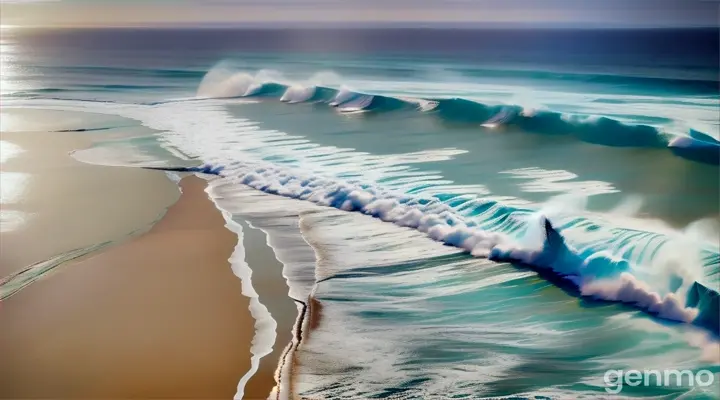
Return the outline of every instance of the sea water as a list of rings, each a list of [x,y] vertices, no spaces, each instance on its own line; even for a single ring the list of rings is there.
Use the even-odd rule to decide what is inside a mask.
[[[246,221],[265,232],[288,284],[288,295],[299,306],[290,344],[257,339],[253,351],[259,361],[274,348],[283,348],[274,394],[285,397],[292,391],[308,398],[595,398],[609,397],[603,375],[609,370],[680,369],[718,371],[720,360],[718,215],[720,164],[717,30],[624,30],[322,29],[116,30],[3,31],[2,97],[4,106],[101,113],[133,119],[158,133],[102,144],[103,127],[79,125],[73,129],[97,129],[98,145],[74,155],[81,161],[216,174],[207,191],[240,237]],[[718,398],[716,387],[643,385],[625,387],[622,396]],[[253,372],[238,371],[238,398]],[[270,331],[256,324],[258,338],[287,337]],[[233,258],[236,270],[243,270],[244,249]]]

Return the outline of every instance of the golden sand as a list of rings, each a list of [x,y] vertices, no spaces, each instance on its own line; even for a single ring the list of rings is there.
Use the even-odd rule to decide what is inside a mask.
[[[241,281],[232,273],[228,260],[238,238],[224,227],[225,221],[204,192],[205,182],[193,176],[181,181],[183,194],[160,221],[145,234],[94,256],[62,267],[59,272],[35,283],[0,304],[0,398],[184,398],[229,399],[235,394],[237,382],[249,368],[249,350],[254,331],[254,321],[248,310],[248,299],[241,294]],[[254,376],[253,391],[246,390],[246,399],[265,398],[274,384],[271,373]]]
[[[2,132],[0,146],[14,146],[22,151],[0,165],[0,175],[3,197],[0,207],[0,215],[4,229],[0,229],[0,278],[61,253],[103,242],[121,240],[135,231],[148,229],[179,196],[176,185],[161,173],[137,168],[119,168],[84,164],[67,155],[70,151],[90,146],[96,134],[69,132]]]

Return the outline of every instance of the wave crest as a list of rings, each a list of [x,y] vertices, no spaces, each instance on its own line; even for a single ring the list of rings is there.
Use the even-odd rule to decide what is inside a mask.
[[[686,134],[668,133],[655,126],[640,124],[628,124],[606,116],[570,114],[513,105],[493,105],[462,98],[414,98],[364,93],[340,84],[338,89],[323,85],[338,82],[340,78],[333,74],[319,74],[309,80],[307,84],[287,83],[276,71],[262,70],[254,75],[235,71],[222,65],[209,71],[200,85],[197,94],[201,98],[253,97],[271,97],[287,103],[324,103],[344,113],[407,111],[415,111],[436,117],[450,125],[473,125],[490,129],[514,129],[537,134],[573,136],[582,141],[600,145],[618,147],[667,148],[677,156],[693,161],[720,166],[720,142],[709,135],[693,130]]]
[[[359,212],[389,222],[423,232],[432,239],[464,250],[476,257],[486,257],[494,261],[520,263],[549,274],[575,289],[579,295],[605,301],[625,303],[662,319],[693,324],[707,328],[714,334],[720,334],[720,318],[717,292],[699,283],[693,271],[684,266],[690,263],[702,264],[702,257],[690,258],[688,242],[671,246],[666,242],[650,256],[634,256],[631,246],[610,251],[602,240],[596,240],[581,248],[576,248],[569,244],[564,234],[553,225],[549,218],[557,204],[530,214],[525,211],[505,206],[489,199],[477,205],[475,214],[484,213],[485,224],[475,223],[456,213],[453,208],[435,198],[423,198],[410,195],[395,195],[380,188],[311,175],[303,176],[274,165],[259,166],[241,163],[226,168],[207,166],[198,169],[222,176],[266,193],[297,199],[350,212]],[[512,231],[502,230],[509,220],[517,228]]]

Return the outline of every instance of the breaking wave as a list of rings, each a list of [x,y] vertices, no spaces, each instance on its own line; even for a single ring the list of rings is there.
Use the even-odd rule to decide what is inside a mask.
[[[643,124],[629,124],[609,117],[596,115],[568,114],[553,111],[529,109],[518,105],[487,104],[463,98],[409,98],[359,92],[342,85],[336,88],[321,84],[283,84],[280,74],[270,71],[260,71],[256,75],[220,68],[209,71],[196,93],[201,98],[264,97],[273,98],[290,104],[305,103],[322,103],[334,108],[343,113],[390,112],[399,110],[425,113],[438,118],[449,125],[478,126],[488,129],[514,129],[537,134],[572,136],[584,142],[613,147],[667,148],[679,157],[698,162],[715,165],[720,165],[720,141],[707,134],[690,129],[688,133],[676,133],[666,132],[655,126]]]
[[[638,246],[632,239],[639,233],[627,231],[614,237],[584,218],[571,218],[561,215],[552,216],[555,206],[533,211],[507,206],[497,201],[478,199],[473,201],[450,195],[421,196],[395,193],[376,186],[355,181],[344,181],[296,172],[271,164],[260,166],[243,163],[234,163],[226,166],[207,165],[186,170],[215,174],[266,193],[302,200],[350,212],[359,212],[400,226],[419,230],[434,240],[462,249],[474,256],[488,258],[495,261],[520,263],[552,276],[563,285],[569,285],[578,295],[599,300],[625,303],[662,319],[699,325],[716,334],[720,334],[719,294],[698,282],[694,273],[687,268],[685,264],[717,262],[718,253],[705,249],[698,249],[699,257],[693,259],[688,252],[693,245],[689,241],[680,246],[671,239],[657,237],[656,247]],[[572,245],[564,234],[563,230],[584,236],[583,243]]]
[[[430,238],[464,250],[474,256],[526,265],[579,296],[605,301],[625,303],[663,319],[701,326],[720,336],[719,294],[716,290],[717,272],[705,274],[720,264],[718,249],[695,234],[686,237],[614,226],[600,216],[591,218],[572,211],[579,208],[552,202],[538,208],[523,208],[493,199],[444,190],[439,186],[428,192],[422,179],[413,179],[415,171],[397,179],[399,186],[393,186],[389,179],[363,181],[350,177],[367,175],[367,167],[350,163],[356,158],[368,161],[368,155],[335,148],[318,147],[305,140],[276,131],[259,131],[254,122],[230,117],[225,109],[226,102],[198,101],[148,105],[125,105],[93,103],[92,111],[116,114],[143,121],[144,126],[163,131],[162,142],[207,163],[201,167],[172,169],[218,175],[232,184],[245,185],[264,192],[366,215],[425,233]],[[339,90],[334,96],[340,107],[367,102],[368,96],[355,96],[356,92]],[[316,165],[320,157],[336,164],[345,159],[342,177],[329,175]],[[396,155],[386,169],[392,171],[392,166],[413,162],[409,155]],[[292,94],[295,98],[325,96],[329,93],[295,90]],[[212,128],[197,136],[198,121],[213,121]],[[446,157],[458,153],[458,149],[445,149],[435,156]],[[695,133],[692,141],[705,143],[712,138]],[[677,149],[689,148],[687,142],[674,142]],[[427,162],[428,156],[423,154],[415,158]],[[79,109],[88,110],[85,104],[78,104]]]

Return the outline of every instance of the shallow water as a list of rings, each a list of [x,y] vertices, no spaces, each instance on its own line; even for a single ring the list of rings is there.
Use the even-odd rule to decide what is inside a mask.
[[[709,369],[718,379],[718,293],[720,261],[717,233],[720,173],[718,163],[717,31],[596,32],[452,31],[119,31],[16,34],[2,37],[9,61],[2,64],[4,106],[115,115],[137,121],[158,133],[102,143],[73,155],[83,162],[180,170],[193,167],[219,176],[207,190],[237,232],[250,229],[243,220],[264,231],[288,285],[288,302],[280,308],[258,302],[278,322],[294,302],[298,311],[297,325],[271,337],[260,322],[254,351],[259,360],[271,354],[279,359],[276,394],[328,398],[481,398],[498,397],[601,398],[606,395],[605,371],[623,369]],[[713,388],[651,385],[624,388],[622,395],[703,398],[720,396]],[[93,130],[100,141],[113,127],[80,122],[67,129]],[[247,258],[265,249],[239,248],[233,259],[237,268],[247,268]],[[238,370],[239,395],[251,377]],[[269,271],[252,271],[254,281],[268,275]],[[682,37],[697,45],[683,46]]]

